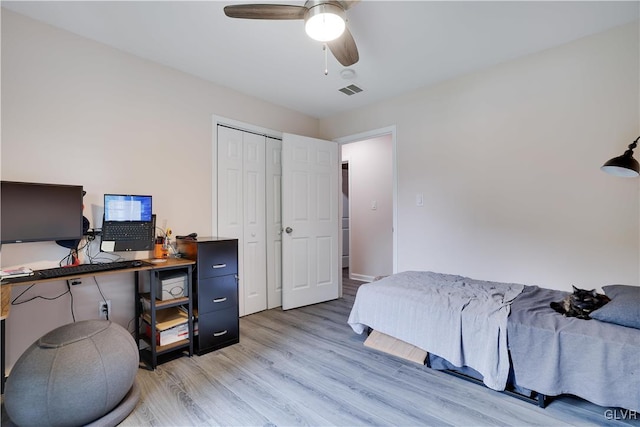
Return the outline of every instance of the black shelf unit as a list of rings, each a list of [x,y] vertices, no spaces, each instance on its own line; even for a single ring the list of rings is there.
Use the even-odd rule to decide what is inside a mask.
[[[151,369],[155,369],[157,365],[169,360],[185,355],[192,356],[194,347],[194,336],[192,286],[193,264],[179,260],[169,259],[166,265],[155,265],[152,270],[138,271],[135,278],[136,298],[136,341],[140,349],[140,359]],[[188,338],[165,345],[158,345],[156,341],[157,327],[157,311],[169,309],[173,307],[181,307],[186,313],[186,320],[188,331]],[[181,271],[186,274],[186,284],[187,295],[169,300],[157,300],[157,291],[158,285],[166,277]],[[148,321],[143,316],[145,310],[144,305],[148,305],[147,309],[149,317]],[[148,290],[141,291],[142,284],[148,284]],[[144,328],[149,330],[148,334],[140,330]],[[145,348],[140,348],[142,343],[146,344]],[[146,275],[146,281],[142,275]]]

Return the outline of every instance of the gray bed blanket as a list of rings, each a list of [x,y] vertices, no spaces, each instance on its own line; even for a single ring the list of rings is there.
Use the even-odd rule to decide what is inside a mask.
[[[598,405],[619,407],[640,412],[640,330],[594,320],[583,320],[565,317],[550,309],[549,302],[561,300],[566,292],[541,288],[534,286],[527,286],[521,295],[514,301],[508,323],[508,337],[516,384],[550,396],[566,393],[581,397]]]
[[[356,333],[362,333],[368,327],[399,339],[444,358],[455,365],[471,367],[482,374],[484,384],[495,390],[505,390],[510,365],[507,344],[507,322],[511,303],[524,289],[524,285],[482,281],[460,276],[428,272],[409,271],[392,275],[381,280],[360,286],[348,322]]]

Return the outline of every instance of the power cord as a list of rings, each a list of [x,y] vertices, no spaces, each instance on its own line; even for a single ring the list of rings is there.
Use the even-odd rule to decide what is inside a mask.
[[[11,305],[15,306],[30,302],[37,299],[41,299],[49,301],[55,300],[69,293],[71,300],[71,313],[75,323],[75,316],[73,308],[73,295],[70,287],[67,282],[67,291],[64,292],[54,297],[45,297],[40,295],[36,295],[22,301],[18,301],[24,294],[36,285],[36,283],[30,285],[23,291],[19,294],[11,301]]]
[[[109,314],[108,305],[107,301],[95,276],[93,276],[94,281],[105,305],[104,305],[103,309],[102,309],[105,314],[106,320],[110,320],[109,318]]]
[[[104,314],[107,321],[109,320],[109,313],[108,306],[106,303],[102,308],[102,313]]]
[[[70,310],[72,317],[73,323],[75,323],[76,322],[74,310],[74,301],[73,294],[71,290],[71,286],[67,280],[67,286],[68,292],[70,296]]]
[[[104,252],[100,249],[94,256],[91,252],[91,244],[93,241],[92,239],[84,248],[86,257],[88,261],[92,264],[98,262],[106,261],[107,262],[115,262],[124,260],[123,256],[116,255],[114,259],[111,253]]]

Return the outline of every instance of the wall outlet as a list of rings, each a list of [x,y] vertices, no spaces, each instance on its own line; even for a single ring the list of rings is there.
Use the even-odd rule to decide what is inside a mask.
[[[105,303],[105,301],[100,301],[99,304],[99,318],[102,320],[107,320],[111,318],[111,301],[107,299]]]
[[[82,282],[81,278],[75,278],[71,279],[67,279],[67,282],[69,286],[80,285],[82,284]]]

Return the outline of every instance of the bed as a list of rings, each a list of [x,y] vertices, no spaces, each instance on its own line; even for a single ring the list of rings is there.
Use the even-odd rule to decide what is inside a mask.
[[[618,293],[609,304],[593,313],[594,318],[602,311],[602,320],[585,320],[564,317],[550,308],[548,303],[563,299],[566,292],[519,284],[482,281],[460,276],[430,272],[409,271],[397,274],[360,286],[348,320],[349,325],[358,334],[373,329],[429,352],[429,365],[437,369],[456,369],[480,379],[486,386],[495,390],[516,390],[523,394],[555,396],[562,394],[572,394],[601,406],[619,407],[640,412],[640,323],[640,287],[616,285],[602,287],[608,295]]]

